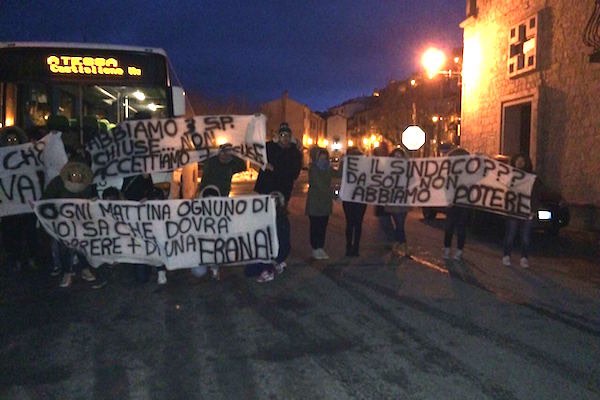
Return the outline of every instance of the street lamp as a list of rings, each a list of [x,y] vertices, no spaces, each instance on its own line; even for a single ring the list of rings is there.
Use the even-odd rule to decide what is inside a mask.
[[[431,79],[438,74],[446,62],[446,57],[444,53],[440,50],[436,48],[430,48],[425,51],[422,57],[421,62],[427,73],[427,76]]]
[[[456,76],[458,79],[458,85],[460,86],[462,82],[461,81],[462,74],[461,67],[461,58],[457,56],[453,58],[454,66],[448,66],[446,54],[442,50],[431,47],[424,52],[421,58],[421,63],[425,70],[429,79],[433,79],[436,75],[443,75],[449,78]]]

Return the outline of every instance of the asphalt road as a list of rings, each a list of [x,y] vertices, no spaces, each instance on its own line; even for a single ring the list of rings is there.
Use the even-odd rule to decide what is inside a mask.
[[[310,259],[307,218],[304,214],[304,185],[299,181],[290,207],[293,249],[288,269],[271,283],[260,284],[245,276],[239,266],[225,270],[221,281],[194,278],[186,271],[170,272],[168,285],[160,287],[154,281],[136,285],[128,268],[114,268],[107,287],[94,291],[79,279],[69,290],[57,289],[57,280],[38,272],[16,277],[3,277],[0,310],[0,399],[555,399],[600,399],[600,275],[594,253],[561,234],[560,238],[535,237],[529,270],[502,267],[498,231],[469,235],[463,264],[441,262],[442,221],[423,222],[418,211],[411,212],[407,223],[408,240],[414,259],[392,257],[370,207],[367,211],[360,258],[344,259],[344,223],[340,203],[336,203],[328,231],[326,248],[332,259],[321,263]],[[243,191],[251,186],[242,184],[233,189]]]

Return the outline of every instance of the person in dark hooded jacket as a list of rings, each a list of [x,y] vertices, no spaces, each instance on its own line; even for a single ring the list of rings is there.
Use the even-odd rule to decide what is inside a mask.
[[[276,191],[281,192],[284,196],[286,204],[289,202],[294,183],[299,176],[302,164],[302,157],[301,153],[296,145],[292,140],[292,132],[287,123],[282,123],[278,133],[278,142],[270,141],[266,143],[266,150],[268,163],[264,169],[260,171],[254,188],[257,193],[262,194],[269,194]]]
[[[503,242],[503,253],[502,262],[504,266],[511,266],[511,253],[517,234],[520,234],[520,249],[521,253],[520,264],[521,268],[529,268],[529,259],[528,259],[532,228],[533,216],[527,219],[518,219],[514,217],[507,217],[506,221],[505,236]],[[510,165],[528,173],[533,173],[533,168],[531,158],[526,154],[520,153],[515,155],[511,158]],[[535,203],[538,201],[539,191],[541,187],[541,183],[537,178],[532,189],[531,200],[532,210],[536,209]]]
[[[37,248],[35,224],[36,218],[32,212],[31,214],[26,214],[3,216],[1,222],[2,242],[6,257],[6,261],[9,271],[15,272],[19,272],[23,266],[27,265],[33,268],[34,264],[33,257],[30,250]],[[18,146],[29,142],[28,138],[25,132],[16,126],[9,126],[0,129],[0,147]]]
[[[76,158],[67,163],[61,170],[59,175],[50,181],[43,194],[42,199],[94,199],[98,197],[95,185],[92,184],[93,174],[89,166],[84,161]],[[59,253],[63,275],[60,286],[65,288],[71,286],[74,276],[74,267],[77,263],[81,270],[81,277],[86,281],[93,282],[97,279],[91,271],[85,256],[59,242]]]
[[[449,260],[451,255],[450,256],[453,235],[456,233],[457,246],[454,256],[454,258],[457,262],[462,260],[464,246],[466,241],[466,231],[469,215],[469,209],[454,205],[447,207],[444,231],[444,240],[443,257],[445,260]],[[469,155],[469,152],[462,148],[458,147],[451,150],[448,154],[449,157],[456,157]]]

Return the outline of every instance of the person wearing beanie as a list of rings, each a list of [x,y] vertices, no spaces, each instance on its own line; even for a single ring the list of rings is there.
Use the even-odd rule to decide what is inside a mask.
[[[283,122],[280,126],[277,136],[279,140],[271,140],[266,143],[267,163],[266,167],[260,170],[257,179],[254,190],[260,194],[269,194],[275,191],[281,192],[284,196],[287,204],[289,203],[293,186],[300,173],[302,165],[302,154],[293,140],[292,132],[287,123]]]
[[[388,214],[381,217],[382,218],[391,218],[391,222],[393,227],[392,239],[393,243],[392,250],[394,254],[401,256],[410,257],[405,230],[405,223],[409,208],[405,206],[385,206],[384,211]],[[404,149],[397,147],[389,153],[389,157],[407,159],[408,156]]]
[[[469,210],[464,207],[452,205],[447,208],[444,232],[444,241],[443,256],[444,260],[449,260],[451,251],[452,239],[454,233],[456,233],[457,241],[457,247],[453,258],[457,261],[461,261],[463,256],[463,251],[466,239],[466,228],[469,216]],[[462,148],[458,147],[448,152],[447,157],[453,157],[469,155],[469,152]]]
[[[92,184],[93,178],[93,174],[89,166],[82,160],[73,159],[73,161],[69,161],[61,170],[59,175],[50,181],[43,194],[42,199],[90,199],[98,197],[95,185]],[[90,270],[89,264],[83,255],[59,242],[59,254],[63,276],[60,285],[62,287],[70,287],[75,274],[74,268],[75,258],[81,270],[81,276],[85,281],[92,282],[97,280]]]
[[[219,267],[217,264],[207,266],[205,265],[200,265],[196,267],[192,267],[191,270],[192,275],[198,278],[205,276],[209,268],[210,268],[212,278],[216,280],[220,280],[221,278]],[[219,189],[216,185],[207,185],[201,189],[198,198],[220,197],[221,193]]]
[[[506,223],[505,234],[503,242],[503,251],[502,264],[505,266],[511,266],[511,253],[518,233],[520,237],[520,250],[521,254],[520,263],[521,268],[529,268],[529,249],[531,241],[533,214],[527,219],[519,219],[510,216],[506,217]],[[520,153],[511,157],[510,165],[527,173],[534,173],[531,159],[528,154]],[[531,198],[531,209],[534,210],[537,208],[535,204],[539,202],[539,195],[542,188],[542,183],[537,176],[532,189]]]
[[[2,216],[0,224],[2,235],[2,244],[5,251],[7,268],[9,272],[17,273],[20,272],[22,267],[27,266],[33,268],[35,264],[33,258],[32,250],[38,247],[36,241],[36,228],[35,230],[36,218],[34,213]],[[21,128],[14,126],[0,128],[0,147],[8,147],[21,145],[29,142],[27,135]]]
[[[367,204],[348,201],[343,201],[342,205],[346,221],[346,227],[345,231],[346,241],[346,257],[359,257],[359,246],[362,230],[362,226]],[[347,151],[347,155],[362,155],[361,151],[356,147],[350,147]],[[341,166],[339,171],[343,171],[343,166]]]
[[[205,188],[212,185],[218,188],[220,195],[228,197],[231,190],[231,183],[233,175],[246,170],[246,163],[240,158],[234,155],[233,151],[233,147],[229,142],[220,146],[218,154],[207,159],[203,164],[202,175],[199,190],[201,191]]]
[[[312,249],[312,255],[315,260],[324,260],[330,258],[324,249],[327,228],[329,217],[332,213],[333,201],[333,193],[331,187],[332,177],[338,173],[332,169],[329,160],[329,154],[325,148],[319,148],[314,154],[314,158],[309,168],[309,185],[306,202],[305,214],[309,217],[310,225],[310,242]]]

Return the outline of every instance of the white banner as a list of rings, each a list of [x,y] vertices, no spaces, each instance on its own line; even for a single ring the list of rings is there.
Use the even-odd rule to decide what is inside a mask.
[[[65,199],[42,200],[35,203],[35,213],[47,232],[62,243],[83,253],[91,265],[96,267],[104,263],[140,263],[158,266],[163,264],[169,269],[189,268],[201,265],[230,265],[272,260],[278,254],[278,241],[276,229],[276,211],[274,199],[269,196],[257,195],[232,198],[219,197],[191,200],[148,201],[144,202]]]
[[[86,148],[92,154],[92,167],[95,182],[99,183],[103,181],[144,173],[171,171],[193,162],[200,162],[217,153],[220,144],[229,143],[233,144],[233,153],[239,157],[250,161],[262,167],[267,164],[266,153],[266,117],[260,114],[246,116],[234,115],[200,116],[189,118],[176,118],[126,121],[117,126],[112,132],[97,135],[89,141]]]
[[[58,175],[61,169],[68,160],[61,139],[61,133],[49,133],[37,142],[13,146],[0,147],[0,216],[4,216],[28,213],[33,211],[30,203],[40,199],[44,188],[51,179]]]
[[[536,176],[485,156],[474,155],[469,156],[434,158],[414,158],[404,159],[387,157],[345,156],[340,198],[345,201],[382,205],[429,206],[441,206],[458,205],[484,209],[497,213],[522,218],[529,218],[531,214],[531,192]]]

